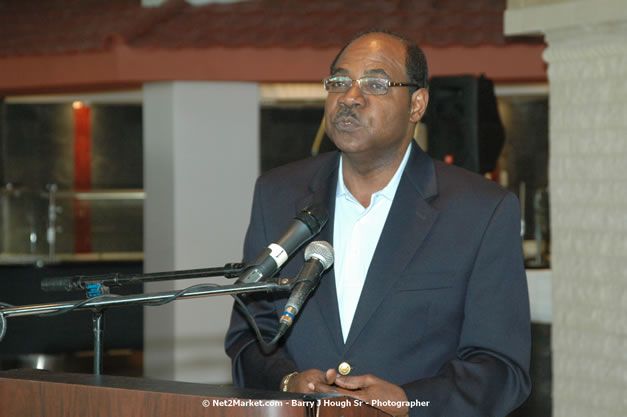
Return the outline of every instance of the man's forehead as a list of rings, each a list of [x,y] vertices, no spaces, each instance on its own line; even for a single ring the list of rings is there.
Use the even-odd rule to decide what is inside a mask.
[[[353,40],[347,49],[354,45],[361,44],[382,44],[380,43],[395,44],[401,46],[403,45],[403,41],[399,38],[393,35],[387,33],[381,32],[371,32],[363,35]]]
[[[358,64],[362,64],[367,67],[364,71],[374,73],[395,67],[404,72],[406,48],[401,40],[393,36],[382,33],[371,33],[363,36],[355,40],[349,45],[346,48],[338,58],[334,68],[334,73],[341,72],[345,72],[347,66]]]

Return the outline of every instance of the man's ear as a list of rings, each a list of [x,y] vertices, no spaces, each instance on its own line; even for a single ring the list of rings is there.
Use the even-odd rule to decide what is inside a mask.
[[[410,121],[416,123],[420,121],[424,115],[427,108],[429,97],[428,90],[425,88],[421,88],[414,92],[411,99],[410,108]]]

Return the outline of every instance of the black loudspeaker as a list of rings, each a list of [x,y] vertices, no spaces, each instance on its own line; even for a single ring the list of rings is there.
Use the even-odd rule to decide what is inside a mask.
[[[447,76],[445,77],[434,77],[430,80],[428,108],[423,120],[427,124],[428,146],[428,154],[437,159],[483,174],[494,170],[505,140],[504,129],[499,116],[494,89],[493,82],[483,76]]]

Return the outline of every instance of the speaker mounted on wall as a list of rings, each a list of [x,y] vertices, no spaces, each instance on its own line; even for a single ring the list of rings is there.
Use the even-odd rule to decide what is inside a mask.
[[[485,173],[494,171],[505,140],[504,128],[499,115],[492,81],[483,76],[463,75],[465,76],[444,76],[431,78],[429,88],[429,104],[423,121],[427,125],[428,145],[427,153],[435,159],[442,160],[478,173]]]

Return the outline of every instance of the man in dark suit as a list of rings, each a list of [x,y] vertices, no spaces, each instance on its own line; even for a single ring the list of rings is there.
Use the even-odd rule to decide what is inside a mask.
[[[426,59],[418,46],[396,35],[374,31],[354,38],[338,55],[325,82],[328,93],[325,109],[326,132],[340,150],[273,170],[257,180],[252,213],[244,251],[245,260],[250,260],[283,231],[295,213],[312,202],[328,208],[331,219],[316,239],[332,242],[335,250],[335,267],[326,274],[279,347],[270,353],[262,352],[240,311],[234,309],[225,347],[232,360],[235,385],[300,392],[333,392],[361,399],[394,415],[447,416],[456,417],[503,416],[522,403],[529,393],[530,328],[528,298],[520,238],[520,218],[516,197],[478,175],[430,159],[412,140],[415,128],[428,104]],[[248,306],[267,339],[273,335],[288,295],[265,294],[247,297]],[[296,276],[303,263],[301,249],[281,272],[285,276]]]

